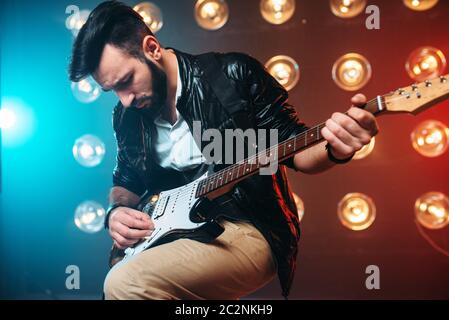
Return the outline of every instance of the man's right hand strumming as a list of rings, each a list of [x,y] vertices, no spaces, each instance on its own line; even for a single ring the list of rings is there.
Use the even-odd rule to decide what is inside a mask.
[[[125,207],[118,207],[112,211],[109,217],[109,233],[114,241],[114,245],[120,249],[124,249],[133,245],[143,238],[151,235],[154,229],[154,223],[148,215],[140,211]]]

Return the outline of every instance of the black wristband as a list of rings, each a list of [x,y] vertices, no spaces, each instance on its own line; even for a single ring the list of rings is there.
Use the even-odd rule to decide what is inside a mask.
[[[118,203],[113,203],[115,204],[110,204],[106,212],[106,214],[104,222],[104,228],[107,229],[109,228],[109,218],[112,211],[117,208],[125,205]]]
[[[352,160],[353,157],[355,153],[349,157],[344,159],[338,159],[332,154],[331,149],[331,145],[328,143],[327,142],[325,149],[326,147],[328,158],[333,162],[339,164],[344,164]]]

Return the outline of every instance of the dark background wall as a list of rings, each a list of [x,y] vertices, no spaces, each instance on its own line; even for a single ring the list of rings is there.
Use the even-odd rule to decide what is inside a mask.
[[[100,1],[6,1],[1,2],[1,91],[2,105],[7,101],[17,101],[31,110],[34,126],[27,140],[16,146],[2,146],[2,191],[0,198],[1,298],[99,298],[104,277],[107,271],[107,257],[110,241],[105,231],[91,235],[79,231],[73,222],[73,212],[80,202],[90,198],[107,206],[106,196],[111,183],[111,171],[114,165],[115,147],[110,118],[116,99],[112,94],[103,94],[95,103],[85,105],[76,101],[71,92],[66,70],[73,37],[65,27],[65,8],[72,3],[83,9],[93,9]],[[416,198],[427,191],[440,191],[449,196],[449,152],[437,158],[424,158],[413,150],[410,141],[410,131],[420,122],[427,119],[437,119],[449,126],[449,102],[445,102],[416,117],[400,115],[379,118],[380,130],[373,153],[367,158],[319,175],[309,176],[289,171],[291,185],[304,201],[306,210],[303,221],[296,279],[291,294],[292,299],[314,299],[449,298],[449,258],[435,250],[420,236],[414,221],[413,205]],[[370,98],[411,83],[404,69],[405,61],[411,51],[422,45],[433,45],[449,56],[449,1],[442,0],[431,11],[415,12],[407,9],[400,0],[367,1],[380,7],[381,30],[365,29],[366,14],[347,20],[339,19],[332,14],[327,1],[298,0],[295,14],[287,23],[278,26],[270,25],[261,18],[258,0],[239,1],[229,0],[230,19],[222,29],[211,32],[198,27],[193,17],[194,0],[154,0],[164,14],[164,26],[157,35],[162,43],[190,53],[210,51],[243,51],[264,62],[274,55],[285,54],[294,58],[301,67],[301,81],[290,93],[290,100],[306,123],[310,125],[323,121],[336,111],[346,111],[352,93],[339,89],[331,79],[332,64],[341,55],[350,52],[359,52],[369,59],[373,68],[373,78],[361,91]],[[366,231],[352,232],[341,225],[336,214],[337,203],[347,192],[362,192],[373,198],[377,207],[377,219]],[[85,133],[95,134],[105,142],[107,153],[102,165],[89,169],[79,166],[72,157],[71,150],[74,140]],[[65,267],[74,264],[81,269],[81,290],[71,292],[65,288]],[[373,264],[379,266],[381,290],[365,289],[365,267]],[[280,298],[280,288],[276,280],[247,298]],[[447,249],[449,245],[448,227],[430,234],[439,244]],[[131,6],[137,2],[125,1]]]

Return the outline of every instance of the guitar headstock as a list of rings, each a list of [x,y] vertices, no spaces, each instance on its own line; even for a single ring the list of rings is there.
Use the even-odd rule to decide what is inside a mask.
[[[449,98],[449,75],[441,76],[432,80],[427,80],[423,82],[399,89],[384,96],[385,110],[392,112],[406,112],[416,114],[444,100]]]

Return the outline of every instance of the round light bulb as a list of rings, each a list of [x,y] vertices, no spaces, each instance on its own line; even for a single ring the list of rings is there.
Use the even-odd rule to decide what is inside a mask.
[[[101,163],[104,157],[105,153],[105,146],[103,142],[97,137],[92,135],[84,135],[76,140],[72,150],[74,158],[77,162],[83,166],[88,167],[92,167],[96,166]]]
[[[83,103],[90,103],[98,99],[101,93],[101,88],[91,76],[83,79],[78,82],[72,82],[71,85],[72,92],[77,100]]]
[[[449,146],[449,128],[442,123],[438,121],[434,120],[428,120],[419,124],[413,131],[411,135],[412,144],[414,149],[419,153],[424,156],[429,157],[436,157],[442,155],[446,151]]]
[[[163,25],[163,18],[162,13],[158,6],[153,3],[149,2],[141,2],[133,7],[134,11],[135,11],[141,15],[145,23],[153,33],[157,33],[161,29]]]
[[[195,5],[194,14],[196,20],[199,26],[207,30],[215,30],[219,29],[225,25],[228,20],[229,16],[229,9],[226,1],[222,0],[198,0]]]
[[[362,159],[366,157],[373,151],[375,144],[375,137],[372,137],[369,144],[363,146],[360,150],[356,152],[353,158],[353,159],[358,160]]]
[[[432,79],[439,76],[443,74],[447,64],[446,59],[442,51],[436,48],[427,46],[418,48],[411,53],[408,58],[406,64],[406,70],[411,79],[421,82],[427,80]]]
[[[298,83],[300,76],[300,72],[298,64],[295,60],[288,56],[283,55],[279,55],[273,57],[265,63],[265,66],[268,71],[286,90],[290,90]]]
[[[332,77],[335,83],[341,88],[345,90],[352,91],[358,90],[367,84],[370,79],[372,75],[372,69],[370,64],[368,60],[363,56],[359,54],[355,53],[349,53],[344,55],[337,59],[333,66],[332,73]]]
[[[278,25],[284,23],[290,19],[293,15],[295,11],[295,7],[296,5],[295,0],[260,0],[260,11],[263,18],[269,23]]]
[[[338,17],[343,18],[351,18],[356,16],[363,12],[367,4],[367,0],[330,0],[330,7],[333,14]]]
[[[84,201],[76,208],[75,212],[74,221],[77,227],[81,230],[88,233],[94,233],[99,231],[103,229],[105,216],[105,209],[98,203],[94,201]]]
[[[404,5],[411,9],[415,11],[423,11],[428,10],[434,7],[438,2],[438,0],[403,0]]]
[[[16,121],[17,120],[16,115],[12,110],[5,108],[1,108],[0,111],[0,129],[7,129],[11,128],[15,125]]]
[[[342,224],[349,229],[357,231],[367,229],[374,222],[376,214],[376,208],[372,199],[369,197],[361,193],[349,193],[339,202],[338,207],[338,216]]]
[[[79,32],[82,27],[86,22],[91,11],[87,10],[82,10],[77,14],[72,14],[68,19],[66,23],[67,28],[72,32],[73,36],[77,36]]]
[[[438,192],[429,192],[424,194],[417,199],[415,203],[415,216],[418,222],[425,227],[431,229],[440,229],[444,227],[449,224],[449,198],[445,194]]]

